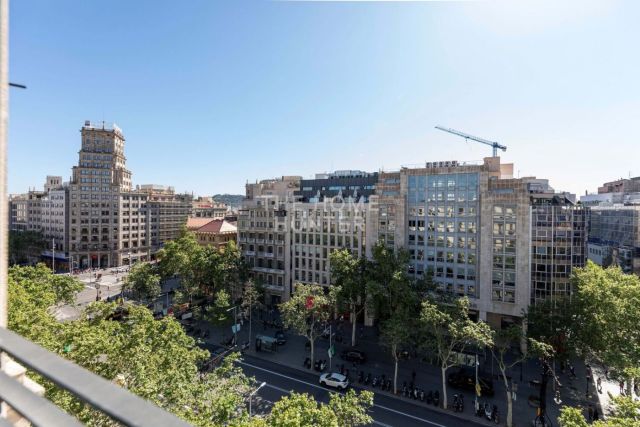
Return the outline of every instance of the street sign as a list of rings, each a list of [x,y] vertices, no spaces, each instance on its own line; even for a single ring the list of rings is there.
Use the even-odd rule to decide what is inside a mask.
[[[480,384],[476,383],[475,388],[476,393],[479,398],[481,395],[481,388]]]

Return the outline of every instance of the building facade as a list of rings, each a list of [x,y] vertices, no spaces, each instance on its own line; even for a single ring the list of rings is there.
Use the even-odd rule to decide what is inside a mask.
[[[591,208],[588,247],[588,258],[598,264],[605,267],[613,265],[619,266],[626,273],[634,273],[640,275],[640,204],[635,205],[623,205],[597,206]]]

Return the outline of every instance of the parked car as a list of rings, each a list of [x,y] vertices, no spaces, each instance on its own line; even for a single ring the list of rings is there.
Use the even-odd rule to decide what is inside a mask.
[[[274,336],[276,340],[278,345],[285,345],[287,341],[284,332],[280,330],[281,331],[276,331],[275,336]]]
[[[475,393],[475,386],[476,382],[475,369],[468,367],[463,367],[449,374],[448,379],[448,384],[452,387],[470,391]],[[481,388],[481,396],[494,396],[494,391],[493,382],[491,378],[483,374],[478,374],[478,382]]]
[[[325,373],[320,375],[319,382],[322,385],[336,388],[341,390],[345,390],[349,384],[347,377],[341,374],[337,373]]]
[[[366,357],[365,353],[359,350],[351,349],[347,349],[343,351],[342,350],[341,357],[342,359],[350,362],[354,362],[362,364],[366,362]]]

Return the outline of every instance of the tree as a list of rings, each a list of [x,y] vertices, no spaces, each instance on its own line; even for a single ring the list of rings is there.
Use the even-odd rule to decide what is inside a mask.
[[[352,323],[351,345],[356,346],[356,334],[357,318],[364,309],[367,292],[366,260],[360,258],[356,258],[348,249],[342,249],[331,252],[330,257],[331,273],[333,282],[339,289],[337,296],[337,302],[339,306],[348,308],[350,315],[350,319]]]
[[[394,394],[397,394],[397,387],[398,365],[400,356],[401,346],[407,342],[410,336],[411,322],[405,311],[401,310],[393,314],[391,318],[384,322],[381,331],[381,343],[385,346],[389,348],[394,359]]]
[[[617,372],[628,380],[627,387],[631,387],[631,380],[637,372],[637,368],[640,364],[640,336],[638,326],[640,315],[640,278],[633,274],[625,274],[618,266],[604,269],[589,261],[584,268],[574,269],[572,281],[575,291],[573,298],[576,315],[575,321],[577,338],[583,353],[594,357]]]
[[[411,281],[407,274],[409,257],[406,251],[401,249],[394,251],[386,247],[383,242],[379,241],[374,246],[372,250],[372,261],[368,270],[368,285],[372,298],[372,304],[377,317],[383,321],[389,318],[401,305],[406,304],[406,298],[414,293],[411,287]]]
[[[599,420],[590,424],[595,427],[640,427],[640,402],[636,401],[631,396],[618,396],[613,398],[613,408],[612,413],[608,416],[606,420]],[[582,412],[579,408],[569,407],[566,406],[561,409],[559,419],[558,419],[560,427],[586,427],[589,425],[585,419]]]
[[[123,286],[125,290],[134,292],[138,298],[147,301],[153,301],[160,295],[161,291],[160,282],[161,278],[157,271],[157,269],[154,265],[147,263],[136,263],[131,269],[129,273],[126,277]]]
[[[509,382],[508,371],[531,356],[543,356],[551,354],[552,350],[547,344],[531,339],[529,341],[526,352],[522,352],[517,356],[508,360],[507,355],[511,350],[513,345],[519,346],[526,337],[521,326],[513,325],[507,328],[496,331],[492,331],[492,338],[489,343],[492,356],[496,363],[501,374],[504,383],[507,401],[507,409],[506,426],[513,427],[513,400],[511,383]]]
[[[310,344],[310,359],[313,367],[314,362],[314,345],[317,338],[322,332],[322,328],[330,318],[331,309],[335,302],[335,295],[331,293],[326,294],[321,286],[297,284],[293,294],[290,299],[279,305],[284,325],[293,329],[299,334],[307,338]]]
[[[46,242],[42,233],[34,231],[19,231],[11,230],[9,233],[9,244],[8,251],[10,264],[14,265],[30,263],[40,258],[43,250],[47,249],[50,242]]]
[[[447,405],[446,378],[447,369],[458,364],[454,354],[462,352],[468,347],[473,346],[483,347],[491,343],[491,329],[487,324],[481,321],[477,323],[469,319],[469,301],[467,297],[453,299],[449,301],[436,301],[431,298],[423,303],[420,318],[424,328],[431,338],[436,350],[436,354],[441,367],[443,404],[446,409]]]
[[[197,348],[193,339],[185,334],[179,323],[170,317],[155,321],[150,311],[143,307],[134,305],[119,307],[115,304],[102,302],[91,304],[79,319],[59,324],[50,312],[50,307],[68,297],[67,292],[56,293],[56,277],[44,266],[31,267],[14,267],[9,272],[9,328],[34,342],[111,381],[115,381],[132,392],[172,412],[193,424],[201,426],[222,425],[237,417],[237,408],[242,408],[249,391],[249,381],[231,359],[227,359],[221,367],[208,374],[201,373],[198,368],[209,358],[208,352]],[[113,421],[43,378],[35,376],[35,380],[44,386],[47,398],[85,423],[108,426],[115,425]],[[238,418],[248,417],[244,412]]]
[[[265,424],[270,427],[304,427],[308,426],[325,427],[357,427],[371,424],[372,418],[366,413],[373,404],[373,393],[366,391],[357,394],[354,390],[350,390],[343,395],[331,392],[329,405],[319,404],[311,395],[294,393],[276,402],[270,414],[266,417]]]
[[[248,313],[249,321],[249,343],[252,339],[252,313],[254,309],[263,307],[264,295],[264,288],[249,279],[245,284],[242,298],[241,307],[245,313]]]

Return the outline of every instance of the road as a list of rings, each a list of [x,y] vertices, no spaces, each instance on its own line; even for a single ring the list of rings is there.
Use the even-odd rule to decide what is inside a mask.
[[[264,381],[268,384],[257,392],[253,399],[253,407],[254,413],[264,413],[268,411],[273,403],[292,391],[309,394],[321,402],[328,402],[330,389],[319,385],[317,375],[256,358],[245,354],[240,364],[246,374],[255,378],[259,384]],[[406,399],[376,394],[371,414],[374,420],[373,425],[388,427],[451,427],[475,425],[483,425],[460,419],[447,414],[435,411],[424,405],[418,404]],[[355,390],[360,390],[357,386],[353,386]]]

